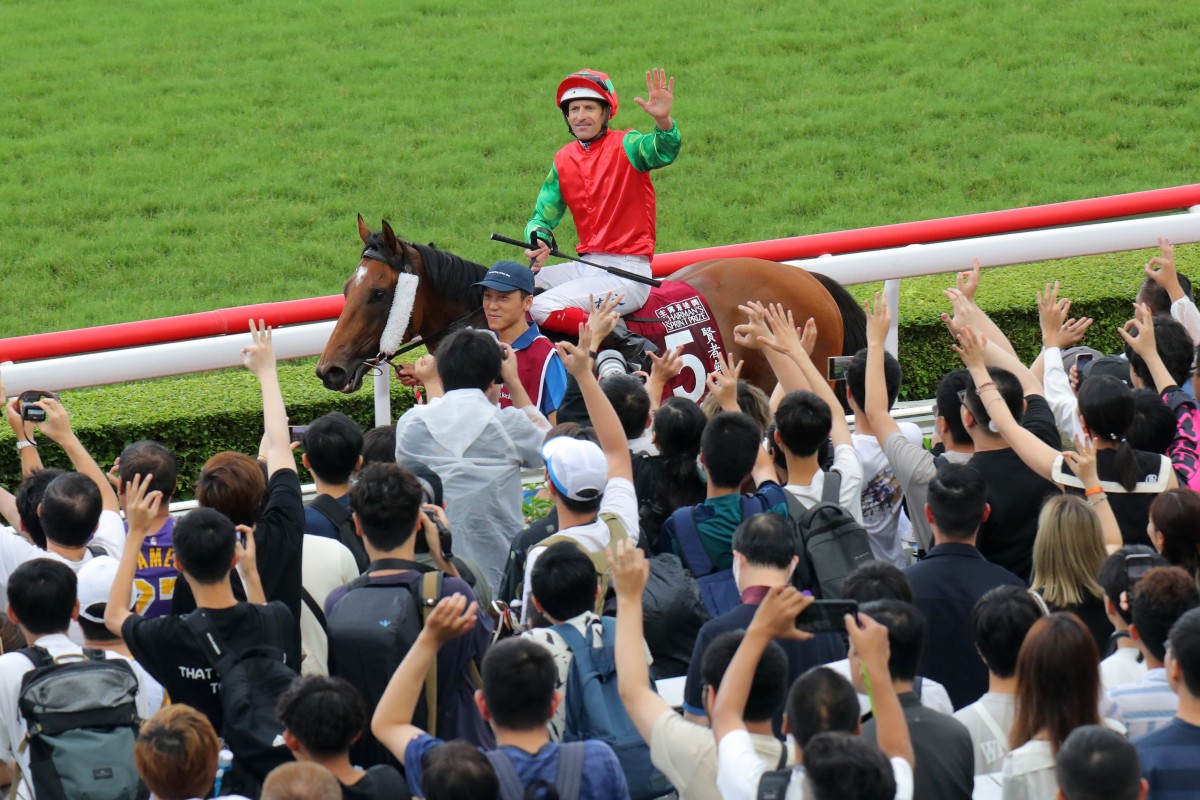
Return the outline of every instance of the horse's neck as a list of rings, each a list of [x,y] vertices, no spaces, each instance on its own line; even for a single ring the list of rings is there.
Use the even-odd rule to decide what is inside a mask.
[[[413,329],[416,334],[426,338],[441,332],[448,326],[464,317],[472,312],[481,310],[481,305],[473,303],[470,295],[464,295],[444,291],[443,282],[433,280],[430,276],[430,270],[421,251],[411,243],[404,242],[406,261],[417,266],[419,282],[413,320]],[[436,269],[443,274],[448,267],[440,264]]]

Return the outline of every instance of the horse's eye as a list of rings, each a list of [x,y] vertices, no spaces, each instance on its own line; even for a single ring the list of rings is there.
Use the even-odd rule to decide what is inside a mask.
[[[383,300],[387,294],[383,289],[377,288],[372,290],[370,298],[370,302],[379,302]]]

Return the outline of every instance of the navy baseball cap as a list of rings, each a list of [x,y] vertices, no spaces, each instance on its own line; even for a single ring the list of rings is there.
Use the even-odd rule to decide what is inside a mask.
[[[475,284],[503,292],[518,290],[533,294],[535,290],[534,275],[530,268],[515,261],[498,261],[490,268],[483,279]]]

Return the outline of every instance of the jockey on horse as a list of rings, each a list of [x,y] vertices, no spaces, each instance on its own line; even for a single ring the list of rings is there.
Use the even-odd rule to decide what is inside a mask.
[[[566,77],[559,85],[555,99],[575,140],[560,149],[537,198],[534,214],[524,230],[531,247],[525,251],[542,292],[534,298],[530,315],[544,329],[574,337],[580,324],[586,323],[592,302],[608,293],[623,296],[616,310],[625,316],[645,304],[650,286],[606,272],[598,267],[572,262],[542,268],[545,260],[556,247],[552,231],[569,208],[579,237],[577,252],[588,261],[650,278],[656,231],[655,192],[648,172],[674,163],[680,148],[680,131],[671,116],[674,80],[659,68],[646,73],[648,99],[635,98],[635,102],[655,120],[654,132],[646,135],[635,130],[610,131],[608,125],[618,111],[618,97],[607,74],[586,69]],[[645,360],[645,351],[658,349],[651,343],[620,325],[614,334],[627,361],[640,366]]]

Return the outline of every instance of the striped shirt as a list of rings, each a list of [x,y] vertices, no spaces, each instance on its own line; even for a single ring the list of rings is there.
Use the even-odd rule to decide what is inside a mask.
[[[1200,784],[1200,760],[1196,757],[1200,749],[1200,728],[1177,718],[1153,733],[1135,741],[1144,776],[1149,784],[1148,800],[1172,800],[1176,798],[1195,798]]]
[[[1149,669],[1141,679],[1108,689],[1102,707],[1102,716],[1116,720],[1128,729],[1128,738],[1132,740],[1157,730],[1170,723],[1175,716],[1178,706],[1178,698],[1168,684],[1165,668]]]

